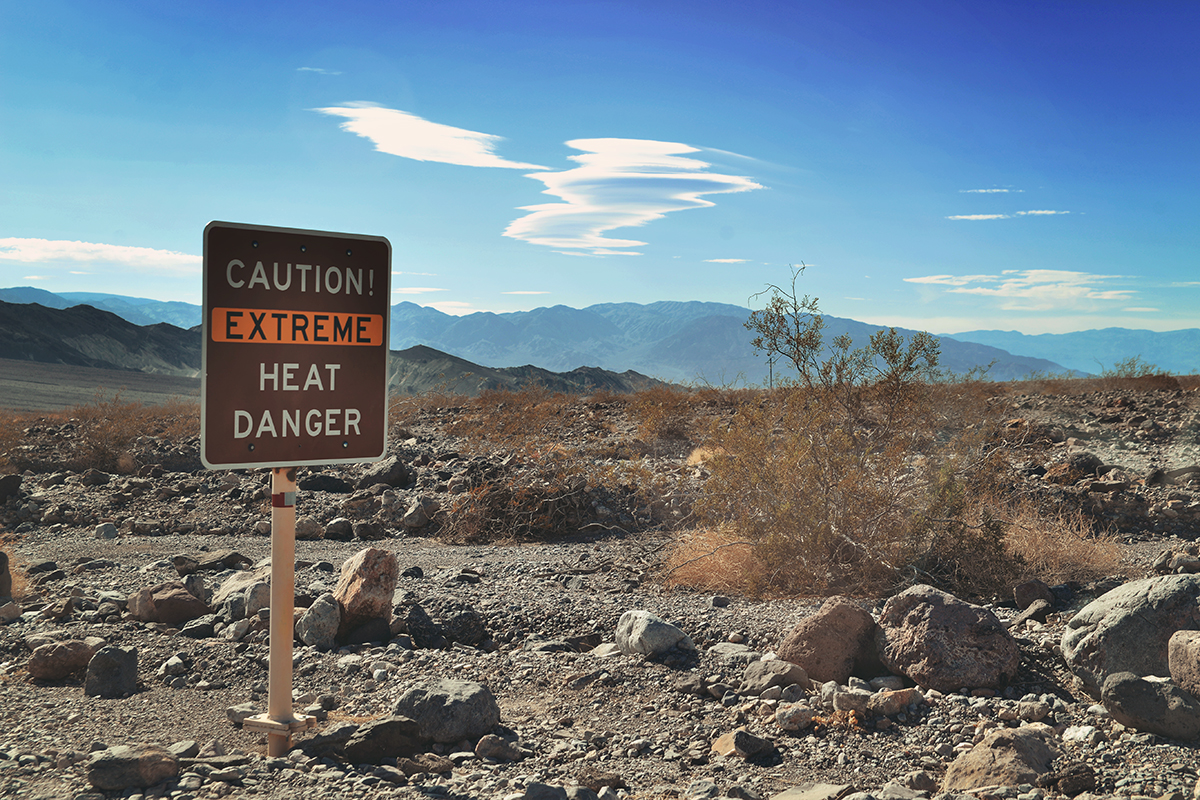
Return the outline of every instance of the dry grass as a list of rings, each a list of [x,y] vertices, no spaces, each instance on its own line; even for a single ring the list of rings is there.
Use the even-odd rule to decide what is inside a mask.
[[[695,529],[680,533],[665,564],[664,583],[668,586],[684,586],[708,592],[725,592],[755,596],[764,588],[755,581],[755,576],[764,576],[768,569],[755,552],[754,543],[739,539],[735,530],[724,527]]]
[[[629,402],[629,412],[637,422],[640,436],[644,441],[654,441],[662,439],[677,440],[687,439],[691,432],[697,399],[693,393],[680,387],[663,386],[637,393]]]

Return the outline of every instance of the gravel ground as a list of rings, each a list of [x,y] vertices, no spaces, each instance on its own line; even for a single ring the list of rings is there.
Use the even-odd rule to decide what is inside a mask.
[[[300,601],[334,588],[341,562],[367,545],[395,552],[402,574],[396,592],[397,613],[417,603],[436,619],[468,607],[481,613],[490,639],[486,646],[412,650],[404,637],[325,652],[297,645],[294,655],[294,692],[299,708],[315,702],[329,709],[318,730],[295,736],[296,749],[285,759],[267,759],[263,736],[236,727],[225,715],[229,707],[251,700],[265,710],[268,647],[262,630],[235,642],[219,636],[194,640],[165,625],[102,612],[103,601],[177,577],[171,556],[235,550],[253,564],[268,557],[262,473],[206,473],[193,468],[194,449],[147,439],[135,455],[142,472],[96,484],[86,471],[53,468],[72,432],[68,425],[45,425],[27,437],[28,468],[21,493],[3,508],[14,575],[31,588],[24,616],[0,630],[0,797],[72,798],[87,795],[86,754],[116,744],[197,742],[208,758],[186,760],[178,780],[91,797],[132,797],[519,797],[536,785],[616,784],[618,795],[767,797],[810,781],[842,785],[883,798],[934,796],[945,766],[992,726],[1013,726],[1034,716],[1058,730],[1094,725],[1096,737],[1063,746],[1097,775],[1096,796],[1190,796],[1200,767],[1195,746],[1124,729],[1078,690],[1056,650],[1066,619],[1106,585],[1079,587],[1070,602],[1047,620],[1015,630],[1024,663],[1018,679],[997,696],[927,692],[925,702],[895,716],[852,723],[826,709],[813,725],[790,733],[773,722],[774,700],[728,694],[699,696],[676,687],[689,675],[736,687],[745,668],[744,657],[712,646],[736,642],[764,654],[821,602],[819,598],[756,600],[665,589],[653,579],[668,540],[651,531],[635,532],[656,513],[614,491],[593,495],[583,533],[548,544],[447,546],[425,536],[390,533],[381,541],[297,541],[296,584]],[[450,774],[417,773],[398,786],[376,768],[311,757],[300,746],[340,722],[358,722],[388,714],[404,690],[435,675],[481,682],[492,690],[501,706],[501,733],[529,752],[514,764],[474,756],[471,742],[434,748],[455,762]],[[1159,410],[1164,434],[1134,435],[1126,418],[1102,423],[1095,412],[1114,398],[1016,399],[1012,413],[1063,434],[1049,458],[1107,445],[1109,431],[1123,431],[1132,446],[1114,446],[1103,455],[1132,474],[1196,463],[1190,395],[1164,398],[1158,393],[1134,401]],[[529,467],[464,451],[459,443],[415,424],[398,451],[419,468],[409,489],[377,494],[362,491],[302,493],[298,511],[323,520],[359,509],[395,523],[410,501],[430,493],[445,500],[449,485],[488,465],[518,470]],[[50,630],[138,648],[139,692],[120,700],[85,697],[80,676],[48,683],[29,678],[27,635]],[[1131,488],[1145,496],[1110,512],[1120,525],[1132,574],[1146,574],[1153,555],[1195,539],[1192,486]],[[588,648],[613,640],[617,619],[630,609],[646,609],[690,634],[700,655],[656,661],[627,655],[601,657]],[[714,739],[743,726],[773,746],[752,759],[711,754]],[[687,481],[704,479],[681,461],[686,449],[649,459],[684,499]],[[990,796],[1037,800],[1056,790],[1023,785],[996,790]],[[42,608],[72,595],[75,612],[58,622],[44,618]],[[158,672],[171,656],[179,656],[187,671],[169,686]],[[94,527],[107,520],[119,525],[118,539],[97,540]],[[1011,601],[1001,597],[992,607],[1006,621],[1018,613]],[[1096,494],[1080,484],[1062,489],[1081,504]],[[228,570],[204,575],[210,590],[233,574]],[[547,640],[566,640],[574,649],[542,651]],[[353,484],[361,469],[327,470]],[[1173,502],[1181,509],[1173,517],[1153,510]],[[877,614],[883,599],[861,601]]]

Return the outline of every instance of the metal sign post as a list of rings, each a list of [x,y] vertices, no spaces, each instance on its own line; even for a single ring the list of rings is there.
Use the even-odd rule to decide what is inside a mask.
[[[286,754],[292,733],[315,724],[315,718],[293,714],[291,693],[294,596],[296,466],[377,461],[386,451],[388,354],[391,246],[384,237],[212,222],[204,230],[204,299],[201,412],[201,460],[207,468],[271,467],[272,471],[270,648],[268,710],[245,720],[242,727],[267,734],[269,757]]]

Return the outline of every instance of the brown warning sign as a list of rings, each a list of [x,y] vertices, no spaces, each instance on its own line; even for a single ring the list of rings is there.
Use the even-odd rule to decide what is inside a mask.
[[[214,222],[204,230],[204,295],[201,458],[208,468],[273,467],[370,461],[382,458],[386,449],[387,376],[391,254],[390,242],[383,237]]]

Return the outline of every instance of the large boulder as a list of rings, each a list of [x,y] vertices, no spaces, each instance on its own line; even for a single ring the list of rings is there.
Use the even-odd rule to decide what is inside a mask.
[[[1004,685],[1016,675],[1020,662],[1020,652],[1015,640],[991,611],[958,599],[951,595],[926,585],[917,585],[889,599],[880,617],[876,640],[879,655],[884,665],[894,673],[907,676],[921,687],[950,692],[965,688],[995,688]]]
[[[1144,678],[1128,671],[1108,675],[1103,685],[1101,695],[1102,703],[1113,719],[1125,726],[1177,740],[1190,741],[1200,736],[1200,702],[1168,679],[1158,677]]]
[[[341,625],[341,608],[333,594],[327,592],[316,599],[308,608],[303,610],[295,625],[295,636],[301,643],[323,650],[330,650],[335,646],[337,633]]]
[[[644,610],[631,610],[624,613],[618,621],[616,632],[616,643],[623,654],[640,654],[655,658],[663,657],[673,650],[694,651],[696,648],[691,638],[679,628]]]
[[[778,658],[804,667],[809,677],[822,683],[832,680],[845,685],[852,674],[867,677],[876,672],[879,665],[875,650],[875,637],[878,626],[870,613],[846,597],[835,596],[826,600],[815,614],[800,621],[783,639],[777,651]]]
[[[86,668],[94,653],[94,648],[83,640],[67,639],[42,644],[34,649],[28,663],[27,668],[31,677],[42,680],[57,681]]]
[[[343,747],[342,754],[350,763],[382,764],[385,759],[412,756],[422,751],[428,740],[422,736],[417,721],[403,716],[389,716],[362,724],[354,733]]]
[[[1014,729],[1004,728],[993,731],[972,749],[958,756],[947,769],[941,787],[943,792],[959,792],[991,786],[1018,786],[1022,784],[1035,784],[1038,778],[1051,772],[1053,761],[1063,755],[1052,729],[1040,722]]]
[[[1200,631],[1180,630],[1171,635],[1168,645],[1168,663],[1170,676],[1177,685],[1194,697],[1200,698]]]
[[[340,580],[333,594],[342,609],[342,634],[353,629],[375,618],[390,622],[393,598],[399,571],[395,555],[389,551],[377,548],[367,548],[348,558],[342,565]]]
[[[1130,672],[1138,676],[1170,674],[1168,653],[1170,640],[1175,631],[1200,629],[1200,575],[1185,574],[1155,577],[1131,582],[1116,588],[1088,604],[1069,621],[1061,641],[1062,652],[1069,668],[1082,682],[1084,689],[1094,696],[1098,696],[1108,676],[1121,672]]]
[[[385,484],[399,488],[406,486],[411,480],[411,474],[406,464],[397,456],[391,456],[379,462],[364,472],[355,485],[359,489],[366,489],[378,484]]]
[[[136,648],[110,645],[99,649],[87,664],[84,688],[84,695],[105,698],[117,698],[132,695],[137,691],[138,656]]]
[[[151,745],[140,745],[135,747],[118,746],[93,753],[86,767],[87,780],[95,787],[103,791],[119,791],[133,787],[144,788],[156,785],[177,776],[179,771],[179,759],[165,748]]]
[[[191,594],[183,583],[178,581],[171,581],[137,591],[128,598],[127,607],[130,614],[136,619],[148,622],[158,622],[174,625],[180,624],[210,613],[210,608],[200,599]]]
[[[393,713],[417,721],[421,737],[441,743],[456,743],[465,739],[474,741],[490,731],[500,721],[500,710],[494,695],[487,687],[475,682],[449,679],[437,679],[427,681],[408,690],[397,701]]]

